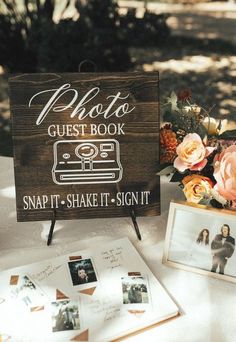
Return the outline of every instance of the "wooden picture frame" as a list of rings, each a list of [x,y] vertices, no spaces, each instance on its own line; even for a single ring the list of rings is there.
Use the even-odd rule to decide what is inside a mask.
[[[236,237],[235,212],[230,210],[212,208],[201,205],[183,202],[177,202],[171,201],[170,206],[166,234],[163,258],[163,263],[176,268],[194,272],[200,274],[229,281],[236,283],[236,256],[235,243]]]

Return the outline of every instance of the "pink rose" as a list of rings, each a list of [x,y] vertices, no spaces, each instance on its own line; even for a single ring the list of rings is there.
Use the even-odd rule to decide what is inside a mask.
[[[236,200],[236,144],[228,147],[220,153],[215,156],[214,161],[214,172],[213,174],[216,181],[216,184],[214,188],[218,191],[218,193],[228,200],[233,201],[235,206]]]
[[[206,157],[212,153],[215,148],[213,147],[205,147],[200,136],[195,133],[191,133],[186,135],[181,144],[177,147],[176,151],[178,155],[174,162],[174,166],[178,171],[183,172],[187,169],[190,169],[192,171],[199,171],[203,169],[207,163]]]

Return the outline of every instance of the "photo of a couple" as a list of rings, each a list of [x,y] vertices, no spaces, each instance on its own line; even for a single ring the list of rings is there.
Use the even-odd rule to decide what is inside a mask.
[[[229,258],[231,258],[234,252],[235,248],[235,240],[230,234],[230,228],[228,224],[224,224],[220,229],[220,233],[216,235],[209,246],[210,233],[208,229],[201,230],[196,241],[198,245],[204,246],[208,246],[211,248],[212,258],[212,265],[211,272],[216,272],[219,268],[219,274],[224,274],[225,267]]]
[[[215,212],[190,208],[187,210],[176,210],[173,223],[170,239],[168,259],[169,260],[178,264],[179,265],[188,266],[220,275],[224,275],[236,277],[236,262],[235,243],[236,231],[234,215],[216,215]]]

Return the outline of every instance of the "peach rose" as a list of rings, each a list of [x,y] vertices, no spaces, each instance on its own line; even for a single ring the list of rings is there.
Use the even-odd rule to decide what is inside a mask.
[[[221,195],[226,199],[230,201],[236,202],[236,144],[228,147],[220,153],[215,156],[214,161],[214,172],[213,174],[216,181],[215,189],[217,190],[220,195]]]
[[[213,183],[211,179],[197,174],[193,174],[193,175],[186,176],[182,181],[184,187],[183,191],[188,202],[200,203],[201,198],[202,200],[205,195],[209,195],[211,194],[211,190],[213,186]]]
[[[206,157],[212,153],[215,148],[213,147],[205,147],[200,136],[195,133],[191,133],[186,135],[181,144],[177,147],[176,151],[178,155],[174,162],[174,166],[178,171],[183,172],[187,169],[189,169],[192,171],[199,171],[203,169],[207,163]]]

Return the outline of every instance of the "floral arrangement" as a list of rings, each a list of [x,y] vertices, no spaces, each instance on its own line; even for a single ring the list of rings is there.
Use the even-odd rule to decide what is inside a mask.
[[[159,175],[171,175],[170,182],[178,182],[188,202],[209,205],[220,208],[224,207],[236,209],[236,130],[225,130],[227,120],[217,122],[210,114],[213,108],[206,110],[202,107],[191,103],[191,92],[188,90],[182,90],[176,95],[174,91],[162,106],[163,117],[164,123],[160,131],[160,153],[161,167]]]

